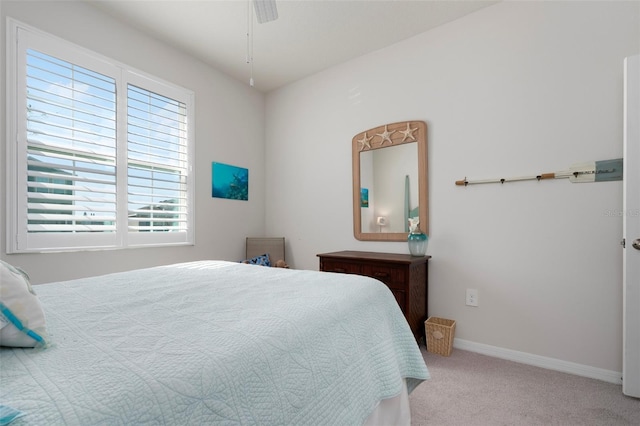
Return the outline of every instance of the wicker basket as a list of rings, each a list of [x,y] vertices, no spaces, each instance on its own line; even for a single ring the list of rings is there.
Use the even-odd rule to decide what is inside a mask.
[[[427,352],[434,353],[444,356],[450,356],[452,349],[456,322],[452,320],[435,317],[429,317],[425,323],[425,330],[427,346]]]

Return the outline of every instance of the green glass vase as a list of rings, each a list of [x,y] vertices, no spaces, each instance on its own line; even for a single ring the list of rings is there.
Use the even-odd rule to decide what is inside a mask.
[[[428,242],[428,236],[421,231],[419,227],[416,227],[414,231],[410,232],[408,236],[408,245],[411,256],[425,256],[427,248]]]

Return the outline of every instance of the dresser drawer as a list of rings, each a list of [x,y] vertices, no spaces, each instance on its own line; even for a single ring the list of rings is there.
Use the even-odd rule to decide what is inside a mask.
[[[384,283],[392,289],[406,290],[408,285],[407,272],[407,267],[399,265],[401,266],[378,264],[365,264],[362,268],[362,274],[372,277]]]
[[[362,266],[356,263],[330,259],[321,259],[321,270],[327,272],[332,272],[354,274],[362,274]]]

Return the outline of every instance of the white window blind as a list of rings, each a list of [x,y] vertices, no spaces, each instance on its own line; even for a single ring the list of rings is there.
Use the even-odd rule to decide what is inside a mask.
[[[47,232],[51,233],[66,232],[114,232],[116,228],[116,118],[115,81],[111,78],[29,48],[27,52],[27,178],[28,214],[27,229],[28,233]]]
[[[186,189],[187,183],[186,179],[188,170],[186,136],[186,107],[183,103],[129,84],[128,89],[128,207],[128,222],[129,232],[186,232],[188,207]]]
[[[8,197],[8,252],[97,249],[152,245],[193,244],[193,176],[191,163],[193,94],[186,90],[141,73],[10,19],[8,94],[16,108],[8,108],[9,138],[7,161],[10,186]]]

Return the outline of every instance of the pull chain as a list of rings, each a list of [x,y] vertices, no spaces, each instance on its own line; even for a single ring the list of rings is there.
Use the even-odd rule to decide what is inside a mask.
[[[247,0],[247,48],[246,63],[250,65],[250,76],[249,83],[252,88],[254,86],[253,71],[253,9],[251,5],[252,0]]]

